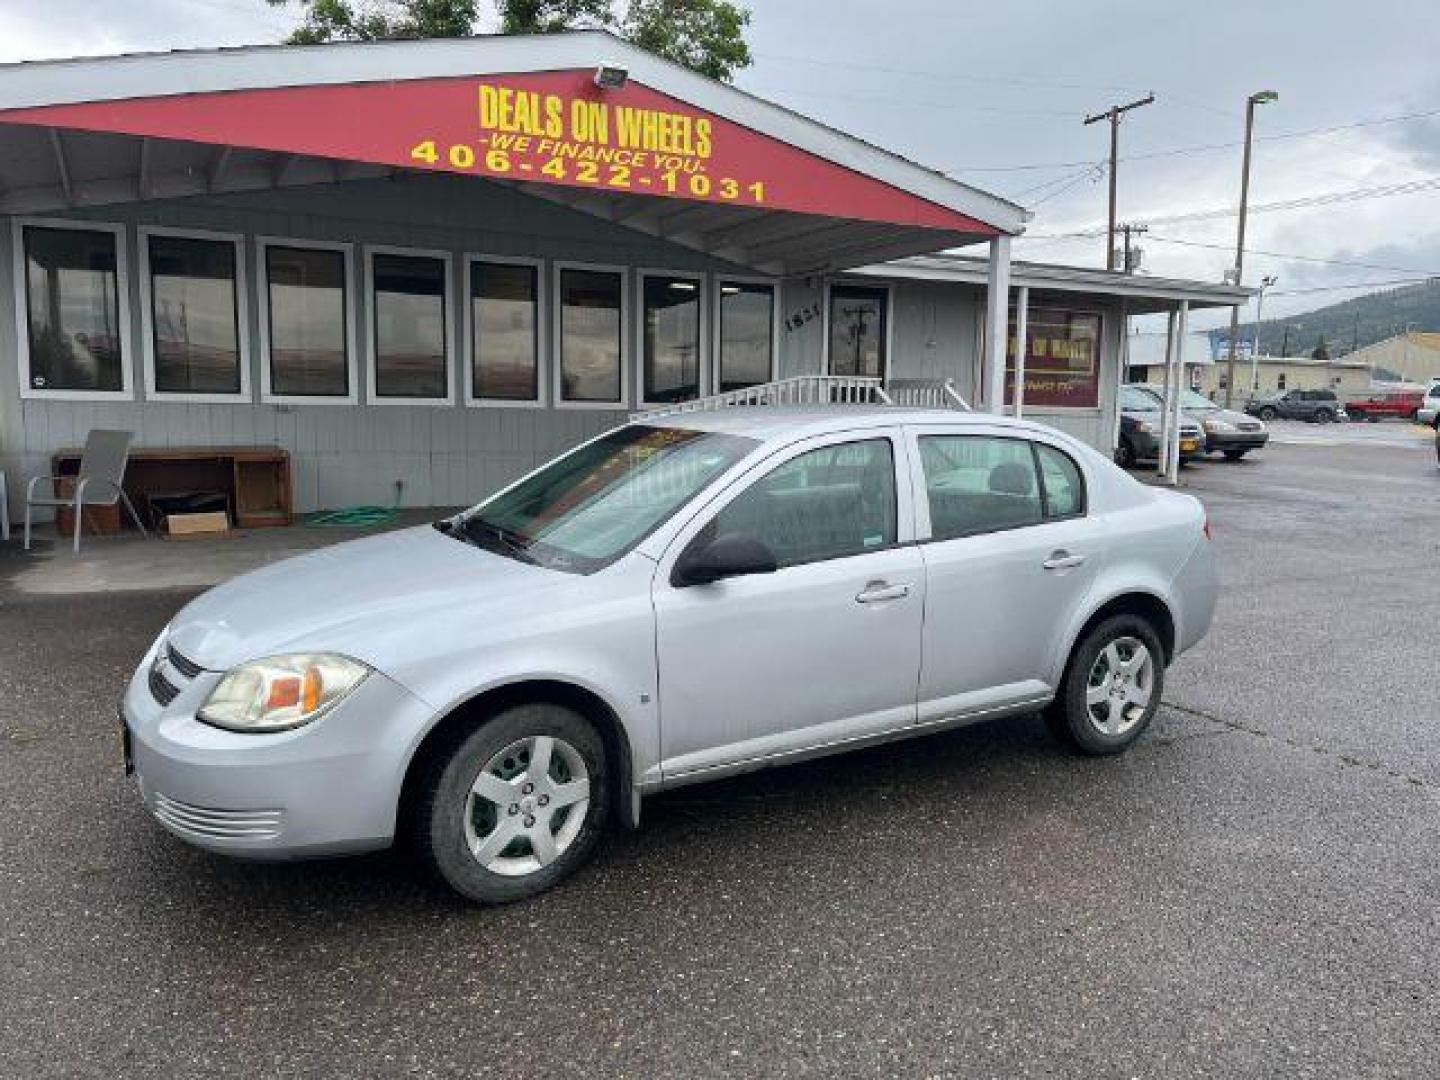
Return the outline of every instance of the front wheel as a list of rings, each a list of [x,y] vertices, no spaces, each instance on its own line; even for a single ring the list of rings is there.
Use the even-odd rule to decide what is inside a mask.
[[[1276,411],[1272,408],[1265,407],[1259,410],[1257,414],[1258,418],[1264,421],[1273,421],[1276,417]]]
[[[1335,420],[1335,414],[1329,410],[1321,409],[1314,414],[1314,422],[1322,424],[1327,424]]]
[[[527,704],[506,709],[475,729],[433,762],[415,811],[415,838],[420,856],[448,885],[471,900],[489,904],[509,902],[533,896],[562,880],[586,861],[602,833],[608,810],[605,744],[589,721],[568,709],[548,704]]]
[[[1232,448],[1223,450],[1224,457],[1230,461],[1238,461],[1242,459],[1248,451],[1248,448]]]
[[[1121,614],[1104,620],[1076,643],[1056,698],[1047,709],[1046,720],[1053,733],[1071,748],[1090,756],[1116,755],[1129,748],[1150,723],[1160,703],[1164,679],[1164,653],[1152,626],[1140,616]]]

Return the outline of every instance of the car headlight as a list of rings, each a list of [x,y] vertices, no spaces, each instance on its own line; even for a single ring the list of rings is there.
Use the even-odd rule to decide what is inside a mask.
[[[1208,419],[1203,422],[1204,430],[1209,433],[1228,433],[1237,430],[1234,425],[1226,421],[1218,419]]]
[[[240,732],[270,733],[293,729],[314,721],[350,694],[371,671],[367,666],[349,658],[331,654],[292,654],[265,658],[242,664],[228,671],[197,714],[198,719],[213,726]]]

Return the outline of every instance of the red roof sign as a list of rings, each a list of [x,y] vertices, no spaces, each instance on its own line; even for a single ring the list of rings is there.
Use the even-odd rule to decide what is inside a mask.
[[[619,89],[597,88],[590,72],[570,70],[470,78],[448,78],[184,94],[0,111],[0,121],[226,145],[614,192],[619,192],[995,235],[997,230],[956,211],[631,81]]]

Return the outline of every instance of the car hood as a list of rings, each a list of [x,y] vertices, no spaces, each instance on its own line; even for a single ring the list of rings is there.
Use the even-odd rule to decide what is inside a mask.
[[[248,660],[287,651],[327,650],[344,653],[375,666],[383,666],[385,645],[392,633],[461,606],[494,608],[519,597],[531,603],[539,591],[559,588],[578,580],[574,575],[525,563],[455,540],[428,525],[340,544],[277,563],[226,582],[193,600],[172,621],[168,641],[177,651],[203,668],[220,672]]]
[[[1220,408],[1209,410],[1197,414],[1203,419],[1219,420],[1232,425],[1243,423],[1251,424],[1255,422],[1254,418],[1240,412],[1229,409]]]

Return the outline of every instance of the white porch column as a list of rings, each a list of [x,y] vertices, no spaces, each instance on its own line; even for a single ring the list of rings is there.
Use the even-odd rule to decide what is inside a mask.
[[[1162,389],[1162,404],[1159,420],[1157,459],[1157,472],[1162,479],[1167,473],[1167,457],[1170,445],[1169,432],[1170,409],[1169,405],[1172,395],[1172,374],[1173,360],[1176,350],[1176,336],[1177,312],[1173,309],[1168,313]]]
[[[1018,418],[1022,416],[1025,380],[1026,344],[1028,329],[1029,286],[1020,286],[1017,291],[1017,355],[1015,369],[1013,399],[1013,415]]]
[[[1172,391],[1167,403],[1167,411],[1169,419],[1169,432],[1170,452],[1168,456],[1168,483],[1178,484],[1179,455],[1179,435],[1181,411],[1180,403],[1184,384],[1184,344],[1187,330],[1188,314],[1188,301],[1182,300],[1177,314],[1173,368]]]
[[[985,350],[982,368],[982,380],[985,410],[995,414],[1003,414],[1004,407],[1003,396],[1008,335],[1008,311],[1011,237],[1002,233],[990,240],[985,333]]]

